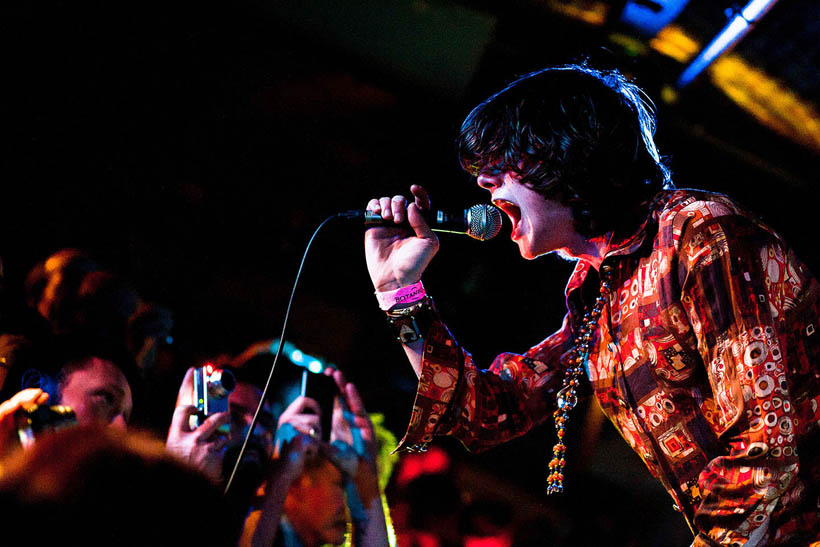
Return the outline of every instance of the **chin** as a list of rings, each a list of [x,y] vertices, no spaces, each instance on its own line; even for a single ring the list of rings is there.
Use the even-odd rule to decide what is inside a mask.
[[[539,256],[544,253],[536,253],[530,246],[528,241],[524,240],[518,240],[517,242],[519,249],[520,255],[526,260],[533,260]]]

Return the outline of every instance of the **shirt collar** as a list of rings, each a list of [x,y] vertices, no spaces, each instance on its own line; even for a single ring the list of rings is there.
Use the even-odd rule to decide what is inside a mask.
[[[644,243],[650,231],[650,227],[656,225],[663,209],[670,203],[677,200],[677,194],[681,194],[681,190],[664,190],[654,195],[647,208],[648,214],[637,230],[631,235],[612,244],[604,257],[604,261],[613,257],[630,255],[638,250]],[[575,268],[569,278],[565,291],[565,296],[569,298],[570,293],[582,286],[592,265],[584,260],[577,260]]]

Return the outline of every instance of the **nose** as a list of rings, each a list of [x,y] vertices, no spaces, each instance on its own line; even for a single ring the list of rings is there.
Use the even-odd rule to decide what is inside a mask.
[[[123,414],[118,414],[110,423],[110,427],[111,427],[117,430],[125,431],[127,428],[127,423]]]
[[[477,176],[476,181],[479,187],[491,192],[503,185],[504,177],[504,173],[489,172],[491,173],[482,173]]]

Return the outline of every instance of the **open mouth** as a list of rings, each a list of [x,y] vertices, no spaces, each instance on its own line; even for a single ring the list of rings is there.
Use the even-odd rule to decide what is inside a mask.
[[[512,231],[511,236],[514,240],[516,238],[520,220],[521,218],[521,213],[520,208],[510,201],[502,199],[496,199],[491,202],[506,214],[510,220],[512,225]]]

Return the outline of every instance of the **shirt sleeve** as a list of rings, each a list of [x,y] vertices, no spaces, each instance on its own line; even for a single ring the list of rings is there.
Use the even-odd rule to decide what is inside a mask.
[[[694,519],[698,534],[693,545],[764,545],[772,512],[797,471],[798,462],[794,429],[794,413],[786,379],[787,368],[783,352],[789,308],[799,299],[801,281],[790,261],[794,260],[778,237],[755,223],[735,214],[718,215],[713,217],[693,217],[681,238],[678,269],[682,290],[682,303],[695,333],[718,413],[711,423],[725,451],[707,463],[697,479],[702,498]]]
[[[470,450],[481,451],[521,435],[548,417],[548,411],[554,404],[554,394],[562,379],[565,361],[572,341],[568,315],[561,329],[522,355],[505,353],[495,358],[489,369],[481,370],[475,364],[471,355],[460,347],[446,326],[439,319],[433,323],[426,336],[418,388],[408,429],[397,450],[423,449],[436,435],[451,435],[458,439]]]

